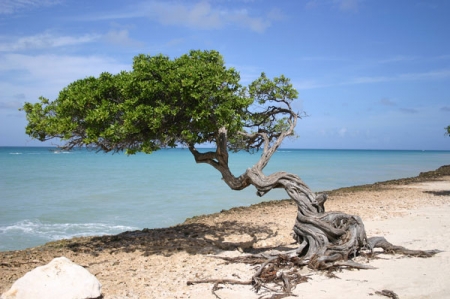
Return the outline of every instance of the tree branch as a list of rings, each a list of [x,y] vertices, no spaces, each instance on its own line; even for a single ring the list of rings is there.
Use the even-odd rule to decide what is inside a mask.
[[[226,128],[223,127],[219,129],[218,135],[216,138],[216,143],[217,147],[215,152],[210,151],[205,153],[201,153],[196,149],[194,144],[189,144],[189,150],[193,155],[197,163],[205,163],[209,164],[219,171],[222,175],[223,179],[229,187],[233,190],[241,190],[247,187],[252,184],[245,173],[238,177],[234,176],[229,168],[228,161],[228,156],[229,156],[227,147],[228,145],[227,132]]]

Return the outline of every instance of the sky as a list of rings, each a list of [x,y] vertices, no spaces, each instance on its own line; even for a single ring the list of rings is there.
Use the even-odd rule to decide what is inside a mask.
[[[103,72],[117,73],[123,70],[131,70],[132,58],[141,53],[152,55],[163,54],[173,58],[179,57],[192,49],[217,50],[223,55],[227,66],[236,68],[240,72],[242,84],[247,85],[264,72],[270,77],[285,75],[299,92],[299,99],[294,102],[294,108],[307,114],[298,123],[296,131],[299,137],[285,142],[282,147],[318,149],[387,149],[410,150],[450,150],[450,140],[444,130],[450,123],[450,0],[282,0],[274,1],[254,0],[166,1],[160,0],[136,1],[114,0],[102,1],[80,0],[0,0],[0,146],[33,146],[46,145],[25,135],[26,118],[24,112],[17,110],[26,102],[37,102],[40,95],[53,100],[57,98],[59,91],[75,80],[98,75]]]

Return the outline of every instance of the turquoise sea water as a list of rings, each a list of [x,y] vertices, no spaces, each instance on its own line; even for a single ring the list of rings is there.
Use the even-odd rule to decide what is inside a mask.
[[[188,149],[162,150],[150,155],[140,154],[132,156],[98,153],[81,150],[65,152],[43,147],[0,147],[0,251],[22,249],[42,244],[52,240],[88,235],[113,234],[128,230],[170,226],[182,222],[188,217],[215,212],[237,206],[246,206],[266,200],[288,198],[282,190],[271,191],[262,198],[257,197],[252,186],[242,191],[231,191],[223,181],[219,173],[207,164],[196,164]],[[392,179],[415,176],[424,171],[433,170],[450,162],[450,151],[311,150],[281,149],[274,156],[265,170],[266,174],[281,170],[299,174],[314,192]],[[259,158],[259,154],[236,153],[231,155],[230,163],[235,175],[239,175]]]

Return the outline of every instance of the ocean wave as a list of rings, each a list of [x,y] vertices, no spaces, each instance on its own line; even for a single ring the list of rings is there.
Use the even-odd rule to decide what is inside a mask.
[[[71,154],[72,152],[67,151],[55,150],[51,152],[55,153],[53,154]]]
[[[4,226],[0,226],[0,236],[10,235],[26,237],[27,236],[35,238],[41,238],[49,241],[63,239],[67,239],[75,237],[98,235],[116,234],[125,231],[139,229],[134,227],[119,225],[115,225],[103,223],[44,223],[38,220],[24,220],[10,225]]]
[[[8,154],[13,155],[20,155],[24,153],[19,152],[11,152]]]

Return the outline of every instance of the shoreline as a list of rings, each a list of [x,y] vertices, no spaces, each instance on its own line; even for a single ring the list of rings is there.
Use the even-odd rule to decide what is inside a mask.
[[[235,275],[245,279],[254,273],[253,267],[241,264],[225,264],[210,255],[238,256],[254,250],[293,248],[290,232],[296,215],[296,205],[289,199],[264,202],[247,207],[238,207],[217,213],[189,218],[182,223],[168,228],[138,230],[110,236],[83,237],[50,242],[40,246],[23,250],[0,252],[0,293],[6,292],[13,282],[35,267],[46,264],[55,257],[64,256],[83,266],[98,278],[103,285],[103,298],[216,298],[211,293],[209,284],[187,286],[185,281],[206,278],[231,278]],[[432,244],[450,252],[450,237],[445,238],[445,226],[450,215],[450,166],[446,165],[434,171],[423,173],[416,177],[338,189],[329,192],[329,199],[325,205],[327,211],[338,210],[361,216],[366,226],[368,236],[377,235],[387,235],[388,240],[398,242],[402,245],[416,249],[431,249]],[[369,295],[369,284],[384,281],[375,274],[381,271],[394,271],[401,261],[397,258],[387,256],[380,265],[380,270],[346,271],[337,274],[342,280],[326,278],[320,274],[312,273],[312,281],[298,286],[295,293],[307,299],[306,290],[321,298],[337,298],[336,293],[328,292],[333,288],[356,288],[359,299]],[[225,286],[217,293],[223,298],[255,298],[259,297],[247,286]],[[413,265],[420,264],[420,268],[449,266],[449,254],[445,252],[429,259],[405,258]],[[420,276],[424,283],[417,281],[417,293],[421,289],[428,290],[427,285],[437,286],[428,280],[433,274],[427,272],[428,277]],[[402,298],[416,298],[404,287],[391,288]],[[397,232],[414,224],[414,234]],[[417,280],[408,269],[404,279]],[[450,288],[444,284],[437,291],[449,292]],[[450,280],[450,273],[444,272],[437,275]],[[357,293],[347,293],[346,298],[357,298]],[[443,293],[435,293],[434,298],[444,298]],[[369,263],[379,264],[378,259]],[[411,265],[397,268],[402,269]]]
[[[412,177],[396,179],[372,183],[370,184],[358,185],[340,188],[332,190],[321,191],[316,193],[325,193],[331,196],[341,196],[350,193],[365,191],[374,191],[391,188],[395,186],[398,186],[431,181],[439,180],[446,177],[450,177],[450,165],[444,165],[434,170],[419,173],[419,175]],[[183,223],[177,224],[180,225],[195,222],[203,218],[207,218],[224,213],[232,213],[236,211],[242,211],[242,210],[255,208],[262,206],[278,205],[285,202],[290,203],[292,199],[279,199],[273,200],[265,201],[248,206],[234,207],[230,209],[223,210],[220,212],[209,214],[198,215],[187,218]],[[326,207],[329,203],[329,199],[326,204]]]

